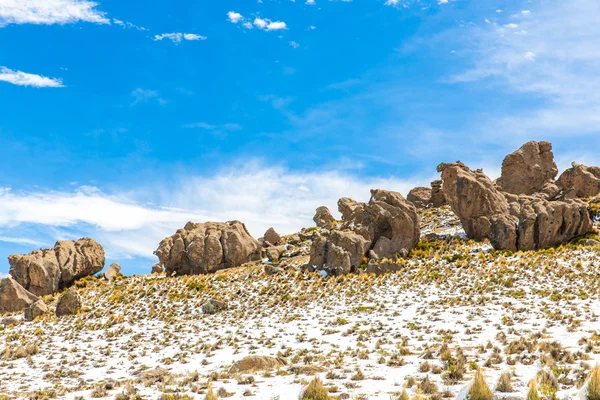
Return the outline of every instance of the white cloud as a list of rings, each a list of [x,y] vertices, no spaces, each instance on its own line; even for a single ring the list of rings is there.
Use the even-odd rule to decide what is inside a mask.
[[[284,22],[278,21],[272,21],[269,19],[264,19],[256,17],[254,21],[254,26],[255,26],[260,29],[268,31],[281,30],[286,30],[288,25]]]
[[[265,29],[267,25],[267,21],[263,19],[259,18],[255,18],[254,23],[254,25],[260,29]]]
[[[28,238],[16,237],[0,236],[0,240],[1,242],[18,244],[21,245],[35,246],[40,247],[46,244],[44,243],[34,239]]]
[[[129,105],[134,106],[140,103],[146,103],[152,100],[156,100],[160,105],[164,105],[168,102],[159,96],[159,92],[155,90],[151,90],[139,88],[137,88],[129,94],[134,98],[134,101]]]
[[[101,24],[108,24],[111,22],[105,17],[105,13],[96,9],[97,3],[84,0],[0,0],[0,26],[4,26],[10,24],[64,24],[80,22],[87,22]]]
[[[306,0],[306,4],[309,5],[314,5],[316,4],[315,0]]]
[[[155,35],[154,40],[157,41],[162,41],[163,39],[167,39],[172,41],[175,43],[179,43],[183,40],[192,41],[202,40],[206,40],[207,38],[206,36],[202,36],[197,34],[189,33],[164,33],[159,35]]]
[[[8,82],[9,83],[20,86],[27,86],[41,88],[49,87],[50,88],[59,88],[64,87],[61,79],[55,78],[50,78],[35,74],[26,73],[21,71],[14,71],[5,67],[0,67],[0,81]]]
[[[384,4],[387,6],[397,6],[399,4],[399,0],[387,0]]]
[[[152,253],[162,238],[172,234],[188,221],[224,221],[236,219],[245,222],[253,235],[258,238],[272,225],[283,235],[313,225],[312,219],[316,207],[326,205],[336,213],[338,198],[345,196],[368,202],[371,188],[381,188],[400,191],[405,194],[418,183],[399,179],[361,178],[335,171],[321,172],[294,172],[278,167],[271,167],[250,161],[239,167],[232,167],[210,176],[181,177],[176,183],[153,182],[151,189],[126,190],[126,194],[107,194],[93,187],[81,187],[72,192],[58,191],[14,192],[6,188],[0,188],[0,235],[10,232],[21,237],[26,226],[29,232],[34,226],[38,235],[50,244],[59,239],[91,236],[104,245],[110,259],[140,256],[153,259]],[[149,192],[156,197],[146,197]],[[148,200],[157,205],[149,205]]]
[[[291,47],[296,48],[300,47],[300,44],[295,41],[290,41],[289,44]]]
[[[574,0],[569,2],[551,0],[533,9],[510,16],[502,23],[473,28],[469,35],[469,43],[475,43],[474,48],[466,48],[463,53],[473,57],[473,68],[452,78],[454,82],[479,82],[486,79],[488,83],[498,84],[498,90],[529,94],[535,97],[531,108],[506,116],[499,116],[499,121],[486,121],[485,126],[492,126],[499,136],[510,130],[515,135],[526,136],[536,132],[549,138],[600,133],[598,122],[600,113],[600,28],[600,4],[595,0]]]
[[[6,273],[0,272],[0,279],[2,279],[8,277],[8,274]]]
[[[227,14],[229,21],[235,24],[245,19],[244,18],[240,13],[229,11]]]

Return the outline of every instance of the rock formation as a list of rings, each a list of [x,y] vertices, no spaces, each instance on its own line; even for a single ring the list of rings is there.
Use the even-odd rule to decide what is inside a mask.
[[[558,169],[554,161],[554,157],[552,151],[552,144],[546,141],[531,141],[524,144],[521,148],[506,156],[503,162],[501,176],[496,183],[500,188],[504,192],[520,195],[522,194],[529,195],[542,191],[547,184],[554,184],[554,180],[558,173]]]
[[[104,267],[105,261],[104,248],[91,238],[84,238],[77,241],[57,241],[53,249],[44,249],[33,251],[25,255],[12,255],[8,257],[10,268],[9,274],[24,288],[35,295],[41,296],[53,293],[71,285],[74,281],[83,277],[97,273]]]
[[[477,240],[488,238],[495,249],[501,249],[514,251],[539,249],[564,243],[574,238],[589,233],[592,227],[588,204],[580,200],[552,201],[539,197],[501,193],[491,180],[480,170],[472,171],[464,164],[458,163],[441,163],[437,170],[442,173],[445,195],[453,210],[459,218],[468,237]]]
[[[244,224],[238,221],[222,223],[217,222],[197,223],[188,222],[184,228],[180,229],[173,235],[164,239],[154,253],[159,259],[166,271],[168,276],[174,275],[188,275],[212,273],[224,269],[236,267],[250,261],[260,260],[261,254],[261,245],[248,232]]]
[[[432,196],[432,189],[425,187],[414,187],[408,194],[406,199],[410,202],[414,204],[418,208],[426,208],[430,204]]]
[[[107,279],[111,283],[114,279],[116,277],[120,274],[121,268],[120,264],[116,263],[112,263],[105,272],[104,275],[105,279]]]
[[[443,180],[436,180],[431,183],[431,197],[430,202],[433,207],[440,207],[447,204],[446,198],[444,194],[443,187]]]
[[[44,301],[40,299],[25,309],[24,314],[24,321],[33,321],[37,317],[48,313],[48,308]]]
[[[600,167],[589,167],[573,162],[571,167],[561,174],[557,182],[559,186],[565,190],[565,197],[569,198],[580,197],[592,197],[600,194]]]
[[[39,300],[39,298],[26,290],[15,280],[9,277],[0,280],[0,313],[10,313],[24,310],[34,303]]]
[[[281,239],[281,236],[277,233],[273,227],[270,227],[265,233],[263,237],[265,243],[269,243],[271,245],[278,245]]]
[[[402,197],[400,193],[382,190],[372,190],[369,203],[360,203],[347,198],[340,199],[338,203],[340,213],[343,215],[343,224],[328,235],[315,238],[311,247],[309,265],[322,269],[333,275],[339,275],[356,271],[365,262],[364,258],[396,258],[399,254],[406,253],[418,243],[420,235],[419,221],[415,206]]]
[[[153,274],[157,274],[165,272],[163,267],[159,262],[152,267],[151,273]]]
[[[329,228],[335,220],[334,216],[332,214],[328,208],[324,206],[319,206],[316,210],[313,220],[317,227],[324,228]]]
[[[56,309],[56,315],[59,317],[70,315],[74,315],[78,313],[82,306],[81,298],[75,290],[69,289],[61,296],[57,304]]]

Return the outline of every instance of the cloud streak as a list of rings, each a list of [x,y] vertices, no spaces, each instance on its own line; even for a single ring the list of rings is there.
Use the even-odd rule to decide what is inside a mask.
[[[40,88],[60,88],[64,87],[61,79],[57,78],[49,78],[44,76],[17,71],[12,70],[6,67],[0,67],[0,81],[7,82],[19,86],[24,86]]]
[[[96,9],[97,3],[84,0],[0,0],[0,27],[12,24],[42,24],[46,25],[59,24],[67,24],[79,22],[86,22],[100,24],[110,24],[110,21],[105,17],[105,13]]]
[[[183,41],[183,40],[188,41],[202,41],[207,39],[208,37],[192,33],[164,33],[159,35],[155,35],[154,38],[155,41],[161,41],[164,39],[170,40],[175,43],[179,43]]]

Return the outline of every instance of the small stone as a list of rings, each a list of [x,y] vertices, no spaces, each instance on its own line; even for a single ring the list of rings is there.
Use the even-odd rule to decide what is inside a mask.
[[[66,293],[61,296],[57,304],[56,309],[56,315],[59,317],[77,314],[82,307],[82,303],[80,298],[77,292],[73,290],[69,289]]]

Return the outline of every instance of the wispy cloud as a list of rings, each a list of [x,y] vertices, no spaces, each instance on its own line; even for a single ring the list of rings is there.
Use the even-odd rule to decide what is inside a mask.
[[[239,13],[233,11],[229,11],[227,14],[229,21],[235,24],[236,24],[239,22],[244,20],[244,17]]]
[[[274,21],[267,18],[255,17],[254,20],[250,19],[248,20],[241,14],[230,10],[227,14],[228,19],[231,23],[236,24],[242,22],[242,26],[248,29],[256,28],[260,30],[270,31],[287,30],[288,28],[287,24],[282,21]]]
[[[162,238],[173,233],[188,221],[224,221],[237,219],[245,222],[253,235],[259,238],[271,225],[282,233],[289,233],[313,224],[312,219],[316,206],[325,205],[335,212],[338,198],[344,195],[367,202],[372,188],[385,188],[405,193],[418,182],[396,179],[362,178],[335,171],[297,172],[248,160],[208,176],[182,176],[176,183],[152,182],[152,191],[142,188],[109,194],[93,187],[81,187],[71,192],[58,191],[15,192],[6,188],[0,189],[0,235],[10,232],[22,241],[31,240],[32,244],[40,240],[50,243],[57,239],[91,236],[104,245],[110,258],[139,256],[154,259],[152,253]],[[38,236],[31,239],[25,235],[34,228]]]
[[[208,37],[192,33],[164,33],[162,34],[153,36],[155,41],[161,41],[164,39],[170,40],[175,43],[179,43],[183,40],[189,41],[193,41],[206,40]]]
[[[151,90],[139,88],[137,88],[129,94],[134,98],[130,106],[134,106],[143,103],[147,103],[153,100],[157,101],[160,105],[164,105],[168,102],[165,99],[161,98],[159,92],[155,90]]]
[[[10,24],[44,24],[48,25],[57,24],[66,24],[80,22],[87,22],[101,24],[109,24],[110,22],[106,17],[104,12],[97,10],[97,3],[85,0],[0,0],[0,27]]]
[[[35,74],[26,73],[21,71],[15,71],[4,67],[0,67],[0,81],[8,82],[9,83],[20,86],[27,86],[41,88],[59,88],[64,87],[61,79],[57,78],[50,78]]]

